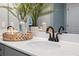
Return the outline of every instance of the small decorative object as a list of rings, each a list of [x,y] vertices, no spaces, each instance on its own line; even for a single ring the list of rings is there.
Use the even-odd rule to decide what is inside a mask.
[[[12,34],[7,32],[5,33],[3,33],[3,40],[6,41],[15,41],[24,40],[22,38],[22,34],[17,32],[17,33]]]
[[[30,15],[29,20],[29,31],[31,31],[32,23],[32,17]]]
[[[35,26],[36,27],[32,26],[34,27],[31,27],[33,35],[33,36],[37,36],[38,31],[39,33],[39,28]]]
[[[26,30],[31,32],[32,22],[32,17],[30,15],[27,19],[26,28]]]
[[[28,34],[24,33],[17,32],[13,34],[11,34],[7,32],[5,33],[3,33],[3,40],[6,41],[21,41],[28,40],[32,39],[32,33],[30,32],[26,33]]]
[[[42,30],[45,31],[46,31],[47,25],[44,21],[42,24]]]
[[[42,32],[42,26],[40,26],[39,29],[40,32]]]
[[[7,32],[11,34],[15,34],[13,33],[17,32],[14,27],[10,26],[7,27]]]
[[[19,23],[20,29],[18,29],[22,32],[24,32],[26,28],[26,26],[24,25],[26,25],[24,21],[20,21],[20,25]]]
[[[8,32],[3,33],[3,40],[6,41],[20,41],[32,39],[32,32],[23,33],[15,31],[14,28],[15,27],[9,26],[7,28]]]

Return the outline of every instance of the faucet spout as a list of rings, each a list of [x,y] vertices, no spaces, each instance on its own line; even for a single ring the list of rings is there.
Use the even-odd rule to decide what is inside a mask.
[[[58,33],[56,35],[56,40],[60,41],[59,40],[59,39],[58,35],[63,33],[67,33],[68,32],[64,32],[64,28],[63,26],[60,26],[59,30],[58,28]],[[61,32],[61,28],[63,31],[63,32]]]
[[[61,28],[64,32],[64,27],[62,26],[60,26],[59,30],[58,28],[58,33],[61,33]]]

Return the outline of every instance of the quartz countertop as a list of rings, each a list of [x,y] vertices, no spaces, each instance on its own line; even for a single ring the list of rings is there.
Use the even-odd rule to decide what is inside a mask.
[[[79,44],[77,43],[70,42],[66,41],[62,41],[58,42],[47,41],[48,39],[47,38],[33,37],[33,39],[24,41],[20,41],[14,42],[4,41],[1,39],[0,38],[0,43],[4,44],[15,49],[30,55],[43,56],[74,56],[72,55],[77,56],[78,55],[79,57]],[[41,42],[42,42],[42,43],[41,44]],[[45,44],[45,42],[46,42],[46,43]]]

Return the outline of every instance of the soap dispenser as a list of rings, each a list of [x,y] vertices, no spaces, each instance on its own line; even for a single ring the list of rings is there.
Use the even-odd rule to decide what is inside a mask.
[[[31,31],[32,23],[32,17],[30,15],[29,20],[29,31]]]
[[[30,15],[27,20],[27,25],[26,25],[27,27],[27,31],[30,32],[31,32],[32,22],[32,17]]]

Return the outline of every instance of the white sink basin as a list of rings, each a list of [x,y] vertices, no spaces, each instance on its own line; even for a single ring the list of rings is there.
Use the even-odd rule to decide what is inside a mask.
[[[79,34],[63,34],[58,36],[60,41],[62,40],[67,41],[75,42],[79,42]]]
[[[58,48],[61,46],[57,44],[57,42],[45,41],[33,41],[28,43],[30,49],[31,47],[33,51],[33,49],[36,50],[34,49],[39,50],[37,49],[44,50],[48,50]]]

